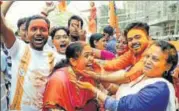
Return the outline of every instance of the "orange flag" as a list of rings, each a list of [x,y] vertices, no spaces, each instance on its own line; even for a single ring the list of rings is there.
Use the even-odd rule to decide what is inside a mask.
[[[116,14],[116,10],[115,1],[109,1],[109,22],[110,26],[112,26],[116,32],[117,38],[120,33],[118,22],[118,18]]]
[[[64,12],[66,11],[67,5],[66,0],[60,0],[59,2],[58,9],[59,7],[59,11]]]
[[[179,50],[179,41],[169,41],[169,43],[173,44],[177,50],[178,52]]]

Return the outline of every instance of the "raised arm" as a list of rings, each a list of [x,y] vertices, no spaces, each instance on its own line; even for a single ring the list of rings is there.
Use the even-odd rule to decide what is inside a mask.
[[[6,1],[4,2],[3,3],[3,4],[1,8],[2,12],[4,15],[5,17],[7,13],[7,12],[13,3],[15,1]]]
[[[112,111],[150,111],[148,110],[152,111],[156,110],[157,111],[162,111],[166,110],[167,105],[169,101],[169,95],[170,93],[169,89],[166,83],[162,82],[157,82],[153,84],[149,85],[148,85],[142,89],[138,92],[134,94],[130,94],[122,97],[118,100],[107,95],[101,91],[97,88],[90,84],[91,83],[78,81],[76,82],[75,82],[77,86],[83,89],[86,89],[92,91],[95,95],[96,93],[96,98],[104,102],[105,109]],[[170,102],[174,103],[174,99],[171,101]]]
[[[133,54],[129,51],[125,53],[119,57],[112,60],[106,60],[104,63],[104,69],[107,71],[116,71],[127,68],[127,67],[132,65]]]
[[[42,16],[46,17],[50,14],[49,13],[53,11],[56,7],[54,3],[54,2],[51,1],[50,3],[48,2],[46,2],[46,4],[44,8],[42,9],[41,14]]]
[[[0,32],[2,35],[3,40],[7,48],[11,48],[14,43],[16,39],[14,34],[12,30],[9,28],[5,22],[4,14],[6,14],[9,8],[12,3],[7,3],[9,4],[3,3],[1,6],[1,10],[2,8],[0,16],[0,21],[1,25]]]

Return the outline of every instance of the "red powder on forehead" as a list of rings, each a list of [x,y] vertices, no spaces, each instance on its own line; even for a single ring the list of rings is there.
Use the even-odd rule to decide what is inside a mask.
[[[48,25],[45,20],[41,19],[35,19],[37,20],[32,20],[30,23],[30,28],[33,27],[42,27],[46,29],[48,29]]]

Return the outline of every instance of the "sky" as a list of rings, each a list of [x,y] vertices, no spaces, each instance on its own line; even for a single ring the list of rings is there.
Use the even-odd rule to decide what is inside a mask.
[[[19,18],[25,17],[35,14],[39,14],[41,11],[43,7],[44,5],[45,7],[45,1],[16,1],[16,3],[15,1],[9,10],[6,16],[6,18],[8,22],[9,25],[15,30],[17,29],[16,24]],[[69,4],[67,9],[68,11],[81,16],[86,17],[90,14],[89,13],[85,13],[80,11],[88,9],[90,8],[89,3],[89,1],[71,1],[70,4]],[[95,3],[96,7],[100,7],[100,5],[104,4],[108,5],[108,1],[95,1]],[[120,7],[121,9],[122,5],[122,1],[116,1],[116,7]],[[54,3],[58,4],[58,1],[54,1]]]

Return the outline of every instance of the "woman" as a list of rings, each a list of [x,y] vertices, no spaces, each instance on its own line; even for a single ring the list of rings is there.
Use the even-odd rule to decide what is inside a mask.
[[[128,47],[127,36],[126,38],[122,32],[121,33],[120,37],[117,38],[116,48],[117,56],[119,56],[123,54],[128,51]]]
[[[106,44],[106,39],[104,35],[99,33],[95,33],[91,35],[89,41],[90,45],[93,49],[93,51],[95,55],[95,57],[101,59],[106,60],[110,60],[116,57],[115,56],[112,52],[110,52],[105,50]]]
[[[63,54],[65,54],[66,49],[70,42],[69,34],[69,30],[67,28],[63,27],[54,27],[51,32],[50,34],[52,38],[53,43],[58,53]]]
[[[176,67],[178,60],[177,52],[175,47],[169,43],[164,41],[157,41],[152,45],[151,45],[149,49],[147,51],[144,56],[143,65],[144,63],[143,71],[143,75],[138,78],[138,79],[130,83],[126,84],[122,84],[119,88],[115,98],[110,97],[106,95],[89,83],[85,82],[80,82],[79,80],[76,84],[81,88],[90,90],[97,95],[97,98],[105,102],[105,108],[112,111],[174,111],[176,110],[175,101],[175,93],[173,85],[168,81],[163,78],[171,78],[171,71]]]
[[[90,33],[96,33],[97,31],[97,30],[96,23],[97,25],[96,20],[97,22],[96,14],[97,10],[95,6],[95,3],[94,2],[90,2],[90,7],[91,7],[90,11],[90,15],[89,20],[88,29]]]
[[[53,109],[63,109],[67,111],[72,111],[79,110],[83,109],[83,111],[96,111],[97,107],[96,103],[93,99],[95,95],[91,92],[87,90],[80,89],[73,83],[70,81],[78,81],[76,80],[84,81],[88,82],[94,85],[95,85],[95,81],[92,79],[87,77],[87,75],[82,75],[76,72],[86,69],[89,70],[93,70],[98,72],[100,71],[100,67],[93,63],[93,57],[92,48],[84,43],[77,42],[69,45],[66,50],[65,55],[66,53],[66,61],[63,61],[56,66],[47,84],[46,89],[44,93],[43,104],[43,108],[44,110]]]

